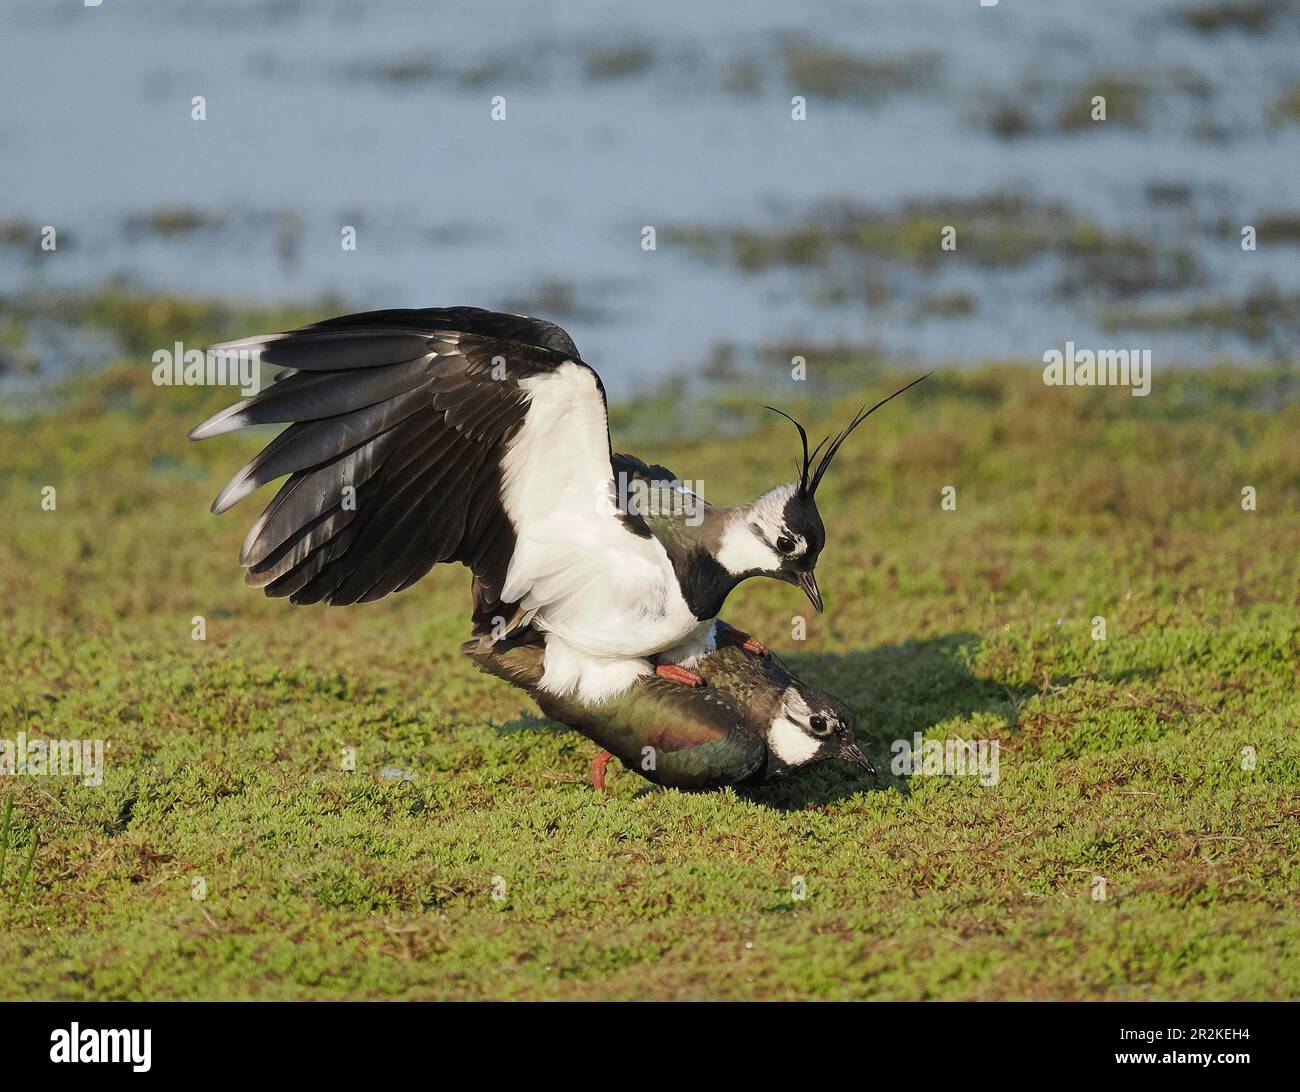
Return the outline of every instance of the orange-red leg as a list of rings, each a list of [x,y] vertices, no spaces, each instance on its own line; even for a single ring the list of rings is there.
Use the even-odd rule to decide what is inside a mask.
[[[656,674],[663,678],[691,687],[699,687],[705,685],[702,677],[694,672],[676,665],[668,664],[666,665],[658,665],[655,669]]]
[[[590,767],[590,778],[593,788],[602,793],[605,791],[605,778],[607,766],[613,754],[607,750],[603,750],[592,759]]]
[[[745,651],[757,656],[765,656],[769,654],[769,649],[748,633],[730,626],[719,629],[719,635],[732,644],[737,645]]]

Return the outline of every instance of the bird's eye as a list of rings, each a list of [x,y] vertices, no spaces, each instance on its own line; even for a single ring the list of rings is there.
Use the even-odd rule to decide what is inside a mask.
[[[776,548],[781,553],[790,553],[794,548],[795,544],[792,538],[782,535],[776,539]]]
[[[830,725],[826,717],[819,715],[815,715],[810,718],[809,724],[811,731],[816,735],[820,736],[828,734],[831,729]]]

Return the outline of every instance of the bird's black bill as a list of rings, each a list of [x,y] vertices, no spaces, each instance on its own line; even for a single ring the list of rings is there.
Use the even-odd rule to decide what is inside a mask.
[[[856,743],[846,745],[840,753],[842,759],[856,765],[876,779],[877,773],[872,763]]]
[[[823,600],[813,571],[796,574],[793,582],[805,592],[817,612],[823,612]]]

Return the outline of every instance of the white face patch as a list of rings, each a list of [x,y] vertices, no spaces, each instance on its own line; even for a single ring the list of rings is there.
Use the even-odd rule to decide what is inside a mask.
[[[803,536],[793,532],[785,525],[784,516],[786,505],[798,488],[793,482],[774,488],[754,502],[751,509],[751,522],[757,525],[768,543],[774,546],[780,538],[789,538],[794,544],[793,549],[785,552],[785,556],[801,556],[807,549],[807,544]]]
[[[725,529],[717,555],[718,562],[733,576],[756,570],[765,572],[774,571],[780,567],[781,559],[751,528],[747,519],[737,519]]]
[[[809,734],[807,723],[812,711],[802,696],[794,687],[788,687],[782,695],[782,711],[772,722],[768,743],[771,750],[781,761],[790,766],[802,765],[814,757],[821,747],[823,741]]]
[[[797,485],[789,483],[774,488],[757,499],[747,510],[738,510],[736,520],[725,530],[717,557],[719,562],[733,575],[756,570],[770,572],[780,568],[784,556],[773,548],[779,538],[788,537],[796,544],[790,555],[799,557],[808,547],[801,536],[791,533],[784,523],[784,510]]]
[[[770,749],[784,763],[791,766],[798,766],[810,760],[820,748],[820,742],[807,734],[804,728],[785,717],[778,717],[773,720],[768,741]]]

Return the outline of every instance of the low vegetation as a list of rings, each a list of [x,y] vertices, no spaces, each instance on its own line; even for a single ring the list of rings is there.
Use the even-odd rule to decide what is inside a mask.
[[[828,609],[792,639],[806,605],[785,585],[749,582],[726,611],[855,708],[863,744],[886,773],[877,785],[829,767],[777,789],[696,795],[651,790],[632,772],[612,769],[608,797],[584,783],[593,744],[539,717],[523,695],[479,674],[455,651],[467,628],[468,575],[457,567],[368,608],[295,608],[243,586],[236,559],[255,501],[220,519],[206,514],[212,495],[264,436],[189,444],[184,432],[227,398],[221,391],[152,387],[145,357],[67,387],[51,410],[0,417],[0,738],[104,739],[103,785],[62,777],[0,777],[0,799],[14,795],[0,895],[0,996],[58,998],[1293,998],[1300,989],[1300,690],[1297,686],[1300,412],[1293,373],[1255,370],[1161,371],[1147,399],[1120,389],[1045,388],[1038,368],[1011,364],[938,374],[870,420],[821,491],[830,540],[819,571]],[[788,472],[793,458],[789,426],[752,406],[753,395],[723,397],[734,427],[675,439],[641,437],[633,450],[703,482],[713,502],[738,502]],[[161,301],[152,309],[117,300],[86,315],[119,326],[127,343],[164,345],[262,328],[273,315]],[[889,773],[894,740],[999,740],[999,781]],[[810,353],[811,383],[767,382],[765,398],[808,413],[817,437],[913,370],[866,366],[844,397],[809,404],[820,362]],[[618,406],[616,430],[639,408]]]

